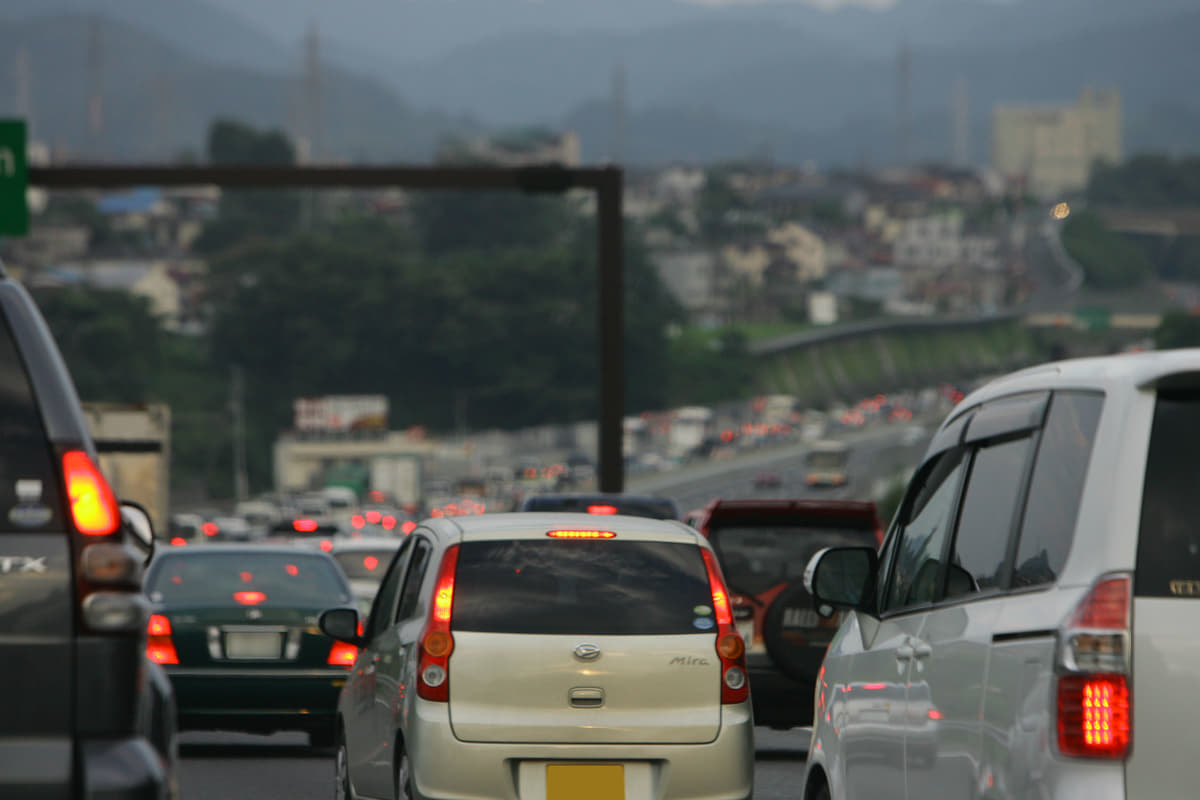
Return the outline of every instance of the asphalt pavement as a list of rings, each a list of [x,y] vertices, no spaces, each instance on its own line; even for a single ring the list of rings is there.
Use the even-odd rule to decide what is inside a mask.
[[[281,733],[270,736],[227,733],[197,733],[183,733],[181,740],[180,800],[237,800],[241,798],[260,800],[330,800],[334,795],[332,750],[314,750],[308,746],[306,734]],[[755,800],[794,800],[798,795],[798,785],[802,779],[809,738],[809,729],[782,731],[758,728],[756,734]]]

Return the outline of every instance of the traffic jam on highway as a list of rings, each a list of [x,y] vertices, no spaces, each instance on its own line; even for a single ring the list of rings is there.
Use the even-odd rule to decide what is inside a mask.
[[[945,797],[1188,797],[1189,785],[1171,763],[1182,751],[1195,701],[1200,552],[1192,462],[1200,446],[1200,351],[1185,350],[1100,357],[1031,368],[969,387],[932,390],[930,403],[879,396],[833,413],[789,411],[797,432],[728,456],[734,437],[713,425],[673,468],[652,470],[625,493],[596,493],[584,468],[578,485],[509,495],[511,507],[492,511],[485,479],[461,475],[451,489],[484,489],[476,498],[420,509],[372,488],[361,494],[344,485],[293,495],[262,496],[222,515],[179,515],[157,536],[146,507],[116,498],[52,340],[23,288],[0,277],[0,357],[6,376],[4,467],[17,480],[0,486],[11,508],[0,561],[0,640],[7,712],[0,724],[0,795],[7,797],[132,796],[223,796],[247,790],[334,797],[556,800]],[[238,740],[185,739],[213,735],[307,736],[269,750]],[[32,681],[76,688],[48,702],[28,687]],[[897,465],[904,474],[895,494],[886,487]]]

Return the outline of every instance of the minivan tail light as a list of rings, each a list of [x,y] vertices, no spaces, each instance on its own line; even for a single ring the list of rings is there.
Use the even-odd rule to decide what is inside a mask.
[[[1057,661],[1056,717],[1058,746],[1061,753],[1068,756],[1122,760],[1129,754],[1132,737],[1132,715],[1128,676],[1129,667],[1132,576],[1126,573],[1103,576],[1089,591],[1074,609],[1060,634]]]
[[[418,672],[418,696],[426,700],[444,702],[449,701],[449,659],[454,649],[454,641],[451,632],[455,577],[460,545],[451,545],[444,553],[439,569],[430,616],[422,636]]]
[[[107,481],[85,451],[72,450],[64,453],[62,458],[63,474],[73,522],[80,533],[87,535],[110,535],[118,530],[120,523],[120,512],[114,495]]]
[[[701,553],[704,561],[709,582],[717,630],[716,650],[721,662],[721,700],[723,704],[734,704],[746,701],[749,696],[749,683],[747,678],[745,660],[745,645],[734,625],[729,596],[715,556],[711,550],[702,549]]]

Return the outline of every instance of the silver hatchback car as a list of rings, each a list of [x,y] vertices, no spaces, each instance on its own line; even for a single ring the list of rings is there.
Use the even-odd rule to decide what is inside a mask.
[[[815,723],[802,792],[804,800],[895,798],[1183,799],[1197,797],[1191,724],[1200,710],[1200,418],[1200,349],[1068,361],[1036,367],[995,380],[964,399],[942,424],[914,476],[881,550],[840,547],[815,555],[805,577],[819,611],[850,610],[827,652],[815,691]]]
[[[390,565],[361,634],[356,612],[331,609],[319,621],[325,633],[362,648],[338,703],[337,796],[379,798],[546,800],[667,800],[675,798],[746,800],[753,791],[753,724],[742,640],[736,631],[727,589],[713,552],[700,534],[681,523],[623,516],[546,513],[516,513],[427,520],[412,532]]]

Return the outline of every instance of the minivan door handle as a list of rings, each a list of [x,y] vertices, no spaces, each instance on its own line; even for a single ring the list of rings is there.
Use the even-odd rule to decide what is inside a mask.
[[[604,702],[604,692],[601,688],[583,687],[576,687],[569,690],[569,702],[572,707],[579,708],[598,708],[602,706]]]

